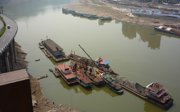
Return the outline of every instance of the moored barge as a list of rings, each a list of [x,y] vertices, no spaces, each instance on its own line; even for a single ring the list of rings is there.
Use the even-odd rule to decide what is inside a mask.
[[[134,83],[122,77],[121,77],[117,76],[119,77],[114,77],[118,83],[120,85],[125,89],[130,92],[138,96],[143,99],[152,103],[164,109],[169,109],[173,104],[173,99],[166,89],[160,84],[158,83],[151,83],[147,86],[145,87],[141,85],[138,83]]]
[[[71,62],[71,65],[70,65],[72,68],[73,73],[77,76],[77,80],[79,84],[83,87],[87,89],[92,89],[92,82],[89,78],[88,76],[87,78],[86,72],[82,66],[82,64],[78,63],[74,62],[76,63]]]
[[[103,79],[102,78],[103,72],[100,70],[94,67],[89,67],[87,72],[86,75],[92,80],[94,85],[97,86],[103,86],[105,83]]]
[[[84,57],[74,54],[70,53],[72,54],[68,55],[68,58],[79,63],[81,63],[87,65],[91,67],[95,67],[103,71],[104,72],[109,72],[114,75],[116,75],[118,74],[114,72],[111,68],[108,61],[103,60],[105,59],[99,58],[95,61],[96,60],[89,59],[85,57]]]
[[[72,71],[71,67],[67,65],[63,64],[60,64],[56,66],[55,69],[56,73],[60,73],[59,74],[62,78],[68,85],[72,85],[77,83],[77,77]]]
[[[39,43],[39,47],[44,53],[48,58],[52,58],[55,62],[65,61],[70,59],[65,55],[65,53],[63,52],[63,48],[61,47],[52,40],[51,39],[47,39],[45,40],[44,40]]]
[[[180,29],[178,26],[177,28],[175,27],[163,25],[159,26],[154,27],[155,30],[167,33],[173,34],[179,36],[180,36]]]
[[[123,94],[124,91],[123,90],[122,86],[118,84],[114,78],[113,77],[112,78],[110,74],[106,73],[104,75],[103,73],[103,77],[102,75],[103,79],[109,88],[113,91],[118,94]]]

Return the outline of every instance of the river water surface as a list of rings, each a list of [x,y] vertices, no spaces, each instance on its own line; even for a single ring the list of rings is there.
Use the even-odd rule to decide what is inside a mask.
[[[81,44],[92,57],[94,59],[100,56],[110,61],[110,65],[112,66],[113,70],[132,81],[138,82],[144,86],[152,82],[158,82],[166,86],[174,99],[174,105],[168,112],[180,112],[180,48],[179,50],[180,43],[180,39],[176,36],[166,34],[155,31],[150,27],[137,25],[129,23],[112,21],[104,24],[102,21],[86,19],[63,14],[61,8],[62,10],[63,5],[69,3],[71,0],[1,0],[1,5],[3,4],[5,14],[14,19],[18,25],[18,32],[15,40],[21,45],[23,50],[28,53],[27,57],[28,65],[28,70],[34,77],[38,77],[42,75],[48,74],[49,77],[40,81],[43,92],[46,97],[55,102],[68,105],[77,108],[83,112],[158,112],[166,112],[158,107],[147,102],[137,97],[126,91],[125,91],[123,95],[116,95],[107,88],[105,87],[100,88],[94,87],[92,91],[88,91],[79,86],[68,87],[63,80],[54,77],[47,69],[52,68],[56,66],[42,53],[38,47],[38,43],[43,39],[50,38],[63,47],[65,52],[68,54],[73,50],[77,54],[85,56],[84,52],[77,45]],[[39,62],[35,62],[36,58],[41,60]]]

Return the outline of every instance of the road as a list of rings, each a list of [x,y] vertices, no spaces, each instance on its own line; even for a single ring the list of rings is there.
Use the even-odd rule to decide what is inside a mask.
[[[4,53],[3,52],[8,46],[14,38],[16,35],[18,28],[18,27],[15,21],[12,20],[6,16],[1,14],[0,16],[1,16],[6,24],[6,30],[2,36],[0,38],[0,54]],[[7,26],[11,26],[10,27],[8,30]]]

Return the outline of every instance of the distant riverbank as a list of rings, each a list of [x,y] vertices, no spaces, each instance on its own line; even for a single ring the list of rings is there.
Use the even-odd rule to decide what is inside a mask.
[[[101,17],[110,17],[115,20],[118,21],[122,21],[134,23],[142,25],[154,26],[168,24],[175,25],[180,24],[180,22],[176,22],[179,21],[178,19],[174,20],[174,18],[170,19],[166,19],[158,17],[159,18],[155,18],[146,16],[137,16],[132,14],[130,10],[131,7],[129,5],[127,6],[121,6],[117,4],[113,4],[106,2],[101,1],[103,0],[95,0],[97,1],[91,0],[76,0],[71,3],[64,6],[63,8],[69,10],[71,10],[71,12],[79,12],[76,14],[80,15],[80,13],[90,15]],[[134,7],[133,5],[132,7]],[[74,13],[73,15],[75,15]]]

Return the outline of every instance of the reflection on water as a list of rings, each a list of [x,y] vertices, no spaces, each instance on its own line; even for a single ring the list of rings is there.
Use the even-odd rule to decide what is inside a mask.
[[[98,25],[104,25],[105,23],[109,23],[113,20],[103,20],[99,19],[98,21]]]
[[[159,108],[156,106],[146,101],[144,101],[144,111],[147,112],[166,112],[166,111],[160,108]]]
[[[45,74],[50,73],[48,68],[54,68],[56,63],[51,61],[39,50],[38,45],[41,39],[47,35],[58,44],[63,47],[66,53],[72,50],[76,51],[77,54],[84,56],[84,54],[77,45],[80,44],[84,45],[89,54],[95,59],[95,57],[102,56],[110,61],[113,69],[124,76],[133,81],[141,83],[145,85],[153,81],[158,81],[167,87],[174,98],[177,106],[173,106],[169,112],[179,112],[179,86],[180,85],[178,79],[180,71],[179,67],[180,63],[179,59],[180,55],[180,51],[179,47],[180,41],[178,38],[169,38],[172,36],[163,35],[160,33],[155,31],[151,28],[128,23],[114,21],[109,23],[104,24],[102,21],[94,20],[93,21],[89,20],[62,14],[61,8],[63,4],[72,0],[0,0],[1,4],[3,1],[4,8],[4,12],[11,17],[16,19],[19,28],[17,33],[16,40],[22,47],[24,51],[28,53],[27,58],[27,62],[29,60],[28,71],[36,77],[40,74]],[[164,112],[152,104],[145,102],[145,103],[137,97],[125,91],[125,94],[121,95],[117,95],[108,88],[104,87],[99,88],[94,86],[92,91],[89,91],[78,85],[70,87],[61,78],[59,79],[55,78],[52,73],[48,78],[40,81],[45,96],[59,104],[59,103],[72,106],[81,110],[88,112],[121,112],[119,111],[131,112],[135,111],[140,112]],[[38,58],[42,60],[38,62],[33,61]]]
[[[140,38],[143,42],[147,42],[148,43],[148,47],[152,49],[160,49],[160,47],[161,35],[156,34],[154,30],[152,29],[147,30],[147,27],[143,26],[138,25],[140,26],[138,26],[135,24],[124,22],[122,24],[122,32],[124,36],[130,39],[133,39],[137,37],[137,34],[139,34]],[[146,28],[143,28],[144,27]]]
[[[111,91],[113,90],[111,90],[107,87],[105,87],[101,90],[104,90],[102,91],[106,93],[112,97],[121,96],[115,93]],[[124,95],[123,93],[122,95]],[[96,90],[96,89],[95,88],[95,90]]]
[[[81,92],[85,94],[86,95],[88,95],[92,93],[92,90],[87,90],[79,85],[76,85],[68,86],[62,78],[59,78],[60,82],[61,85],[66,89],[70,90],[74,90],[75,93],[81,93]]]
[[[92,94],[92,91],[96,91],[97,92],[102,91],[113,97],[120,96],[110,90],[109,88],[105,87],[97,87],[93,86],[92,90],[88,90],[79,85],[73,85],[71,86],[67,85],[65,81],[61,78],[59,78],[60,82],[60,85],[64,86],[62,87],[68,90],[74,90],[75,93],[84,93],[86,95]]]

